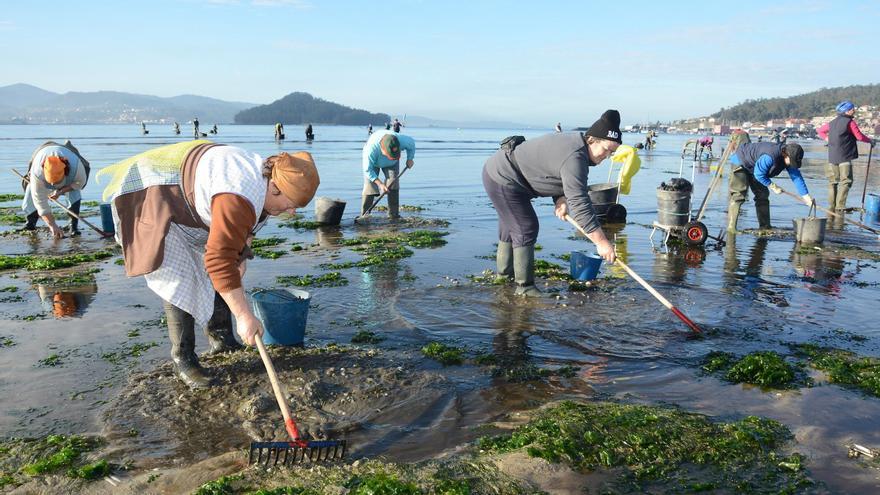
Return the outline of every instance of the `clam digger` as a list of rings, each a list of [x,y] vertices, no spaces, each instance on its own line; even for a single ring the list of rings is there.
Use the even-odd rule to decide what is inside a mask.
[[[482,174],[483,184],[499,216],[497,263],[497,276],[515,280],[517,295],[533,297],[542,295],[534,282],[535,250],[539,227],[538,219],[531,202],[536,197],[552,197],[555,204],[555,215],[564,221],[571,216],[596,246],[599,255],[612,264],[616,258],[613,245],[604,234],[588,194],[588,181],[589,167],[598,165],[621,145],[620,114],[615,110],[608,110],[585,132],[552,133],[526,141],[522,136],[513,136],[504,140],[500,149],[486,161]]]
[[[66,196],[69,207],[69,211],[73,213],[65,230],[71,236],[79,235],[77,214],[79,214],[81,205],[81,191],[87,183],[90,173],[90,164],[79,152],[68,139],[63,145],[52,141],[44,143],[34,151],[26,175],[27,179],[22,182],[24,190],[22,209],[26,216],[26,223],[22,230],[35,230],[38,219],[42,219],[49,228],[53,237],[59,239],[63,237],[65,232],[57,225],[49,203],[50,199],[57,201],[60,196]]]
[[[361,216],[365,215],[374,205],[383,193],[388,195],[388,212],[390,218],[399,218],[399,182],[397,178],[401,175],[400,168],[401,149],[406,151],[407,159],[405,163],[407,168],[413,168],[416,148],[414,139],[409,136],[386,130],[376,132],[370,135],[363,148],[362,155],[362,166],[365,180],[362,192]],[[384,183],[379,177],[380,170],[385,175]]]
[[[214,144],[206,140],[197,140],[152,149],[106,168],[98,174],[110,181],[104,191],[104,201],[111,201],[117,241],[123,248],[125,270],[129,277],[144,275],[149,288],[163,300],[175,371],[180,380],[192,388],[209,386],[211,381],[195,355],[195,325],[204,326],[211,352],[224,352],[240,347],[232,334],[232,317],[243,342],[253,346],[257,335],[262,336],[263,328],[247,302],[242,283],[250,240],[268,217],[293,212],[311,201],[319,184],[319,176],[311,155],[305,152],[283,153],[265,158],[237,147]]]
[[[810,194],[800,171],[804,154],[803,148],[797,144],[779,144],[766,142],[752,143],[746,142],[739,145],[730,157],[732,171],[729,181],[728,231],[736,232],[741,207],[747,198],[749,188],[753,192],[757,218],[760,229],[771,229],[769,191],[779,194],[783,192],[782,188],[772,182],[771,179],[786,171],[797,189],[798,193],[807,205],[811,205],[814,201]]]

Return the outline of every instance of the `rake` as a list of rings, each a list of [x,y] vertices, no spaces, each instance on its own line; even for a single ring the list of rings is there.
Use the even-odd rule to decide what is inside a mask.
[[[273,390],[284,420],[286,429],[291,438],[291,441],[259,442],[251,442],[248,459],[249,464],[261,464],[267,467],[280,464],[285,466],[301,463],[306,461],[317,463],[340,459],[345,456],[346,446],[346,440],[306,440],[301,437],[295,422],[290,413],[281,384],[278,380],[274,367],[260,336],[256,335],[255,341],[270,380]]]

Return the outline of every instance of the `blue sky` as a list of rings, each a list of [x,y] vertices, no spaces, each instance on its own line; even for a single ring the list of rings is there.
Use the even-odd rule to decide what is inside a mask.
[[[55,92],[113,90],[159,95],[197,94],[229,100],[268,103],[293,91],[305,91],[329,100],[374,111],[464,120],[491,119],[536,124],[588,125],[606,108],[619,108],[626,123],[704,115],[749,98],[792,95],[826,87],[880,82],[880,52],[877,48],[880,1],[677,2],[447,1],[387,0],[376,2],[297,0],[255,0],[39,1],[0,0],[0,86],[24,81]]]

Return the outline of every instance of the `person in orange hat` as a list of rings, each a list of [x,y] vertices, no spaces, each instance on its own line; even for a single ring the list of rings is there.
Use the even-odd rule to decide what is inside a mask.
[[[81,203],[81,191],[87,183],[90,170],[89,163],[68,140],[63,146],[50,140],[40,146],[34,153],[28,167],[27,180],[23,182],[25,191],[22,207],[27,219],[23,230],[35,230],[38,219],[42,218],[50,230],[54,238],[61,239],[65,233],[57,225],[49,203],[50,198],[57,200],[62,195],[66,196],[69,208],[74,214],[79,214]],[[79,235],[78,219],[70,214],[70,222],[66,229],[71,236]]]
[[[224,352],[241,347],[232,335],[232,317],[243,342],[253,346],[256,335],[262,335],[263,328],[247,301],[242,284],[251,239],[268,217],[293,212],[311,202],[320,181],[312,156],[308,152],[283,153],[265,158],[237,147],[213,144],[205,139],[157,148],[106,168],[100,174],[115,175],[105,192],[105,199],[111,199],[118,242],[122,245],[127,276],[143,275],[150,289],[163,299],[172,348],[171,354],[177,376],[191,388],[210,386],[211,381],[195,355],[195,325],[204,326],[212,352]],[[169,178],[168,170],[178,170]],[[153,174],[152,170],[162,170],[162,174]]]

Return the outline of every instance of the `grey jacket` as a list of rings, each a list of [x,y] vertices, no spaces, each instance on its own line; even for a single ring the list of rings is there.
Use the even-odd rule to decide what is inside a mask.
[[[500,150],[486,162],[485,169],[490,178],[501,185],[514,184],[521,186],[535,197],[552,197],[554,201],[563,196],[566,198],[570,216],[589,233],[600,227],[588,194],[588,172],[591,164],[583,133],[554,133],[527,140],[515,148],[509,160],[505,150]]]

